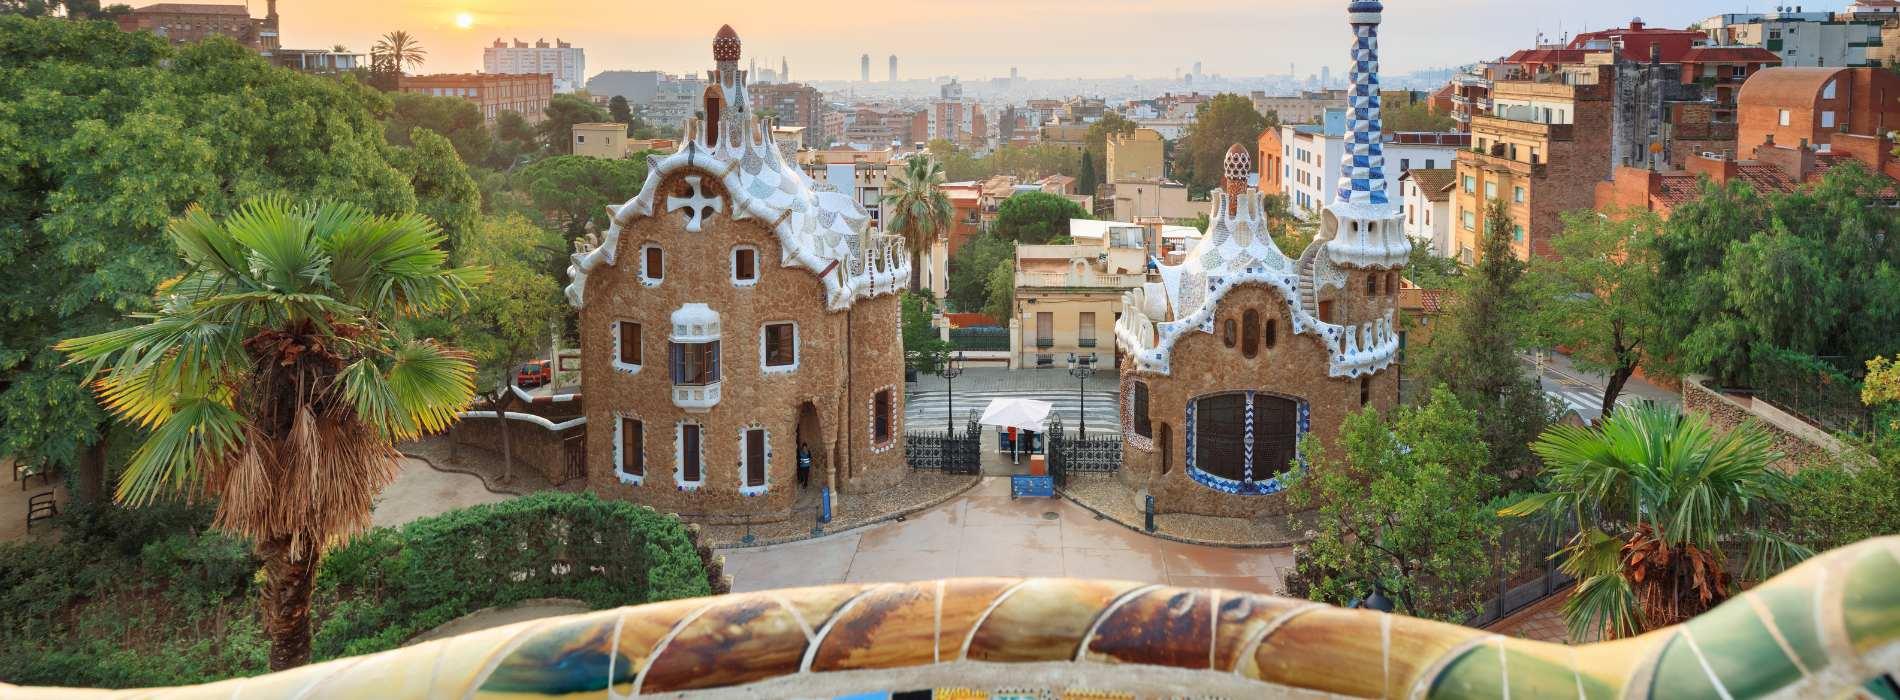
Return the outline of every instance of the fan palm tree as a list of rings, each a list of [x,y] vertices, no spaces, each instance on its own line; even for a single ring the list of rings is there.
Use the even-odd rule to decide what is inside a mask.
[[[372,66],[376,70],[393,73],[402,73],[405,69],[419,67],[424,64],[427,51],[415,39],[404,30],[395,30],[384,35],[371,49]]]
[[[890,178],[884,190],[881,206],[886,229],[903,237],[912,255],[912,291],[920,288],[921,272],[919,264],[921,253],[936,237],[947,234],[953,212],[949,197],[941,190],[946,178],[942,165],[924,154],[911,156],[902,171]]]
[[[1776,457],[1769,436],[1752,425],[1718,433],[1701,414],[1683,414],[1674,408],[1648,404],[1617,412],[1591,429],[1563,424],[1549,429],[1531,448],[1544,460],[1546,490],[1501,511],[1502,516],[1544,516],[1551,524],[1578,532],[1558,553],[1563,570],[1578,579],[1577,589],[1563,609],[1573,639],[1584,639],[1593,634],[1619,638],[1682,622],[1717,605],[1730,595],[1734,584],[1723,545],[1744,541],[1748,546],[1742,578],[1759,581],[1812,555],[1812,551],[1752,526],[1764,513],[1782,502],[1789,480],[1772,465]]]
[[[117,501],[134,508],[166,493],[217,499],[215,527],[251,539],[264,564],[263,616],[273,671],[305,663],[310,652],[309,601],[317,563],[325,546],[369,527],[372,499],[393,479],[400,462],[393,443],[449,427],[473,397],[475,368],[464,353],[398,331],[407,320],[447,311],[466,302],[466,291],[487,277],[481,268],[445,269],[444,233],[420,214],[381,218],[342,203],[300,206],[275,198],[248,203],[220,223],[195,205],[166,229],[189,271],[158,288],[155,313],[138,315],[145,324],[67,341],[57,346],[76,363],[91,363],[105,407],[148,433],[118,482]]]

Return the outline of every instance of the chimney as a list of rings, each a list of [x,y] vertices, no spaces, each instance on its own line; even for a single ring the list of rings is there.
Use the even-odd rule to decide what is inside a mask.
[[[275,19],[278,17],[277,6],[277,0],[267,0],[267,19]]]
[[[1649,58],[1651,65],[1659,65],[1661,62],[1661,48],[1660,43],[1653,43],[1650,45]]]

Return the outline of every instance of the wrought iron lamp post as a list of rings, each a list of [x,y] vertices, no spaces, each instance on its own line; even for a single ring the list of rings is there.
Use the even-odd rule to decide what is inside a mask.
[[[946,438],[955,435],[954,425],[955,427],[953,381],[963,372],[962,363],[964,359],[964,353],[960,351],[953,357],[946,358],[944,365],[937,373],[946,380]]]
[[[1085,396],[1086,382],[1095,372],[1094,363],[1095,357],[1094,353],[1089,353],[1079,360],[1077,354],[1071,352],[1068,357],[1068,363],[1069,373],[1079,380],[1078,387],[1079,417],[1078,415],[1079,438],[1086,439],[1086,400]]]

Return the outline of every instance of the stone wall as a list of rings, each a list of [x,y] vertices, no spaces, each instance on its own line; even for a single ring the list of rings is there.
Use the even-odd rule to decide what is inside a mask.
[[[1285,492],[1268,495],[1238,495],[1219,492],[1189,477],[1186,466],[1187,403],[1205,395],[1240,390],[1264,391],[1306,401],[1310,412],[1309,430],[1330,447],[1347,415],[1360,409],[1360,379],[1328,377],[1328,351],[1317,337],[1291,334],[1288,307],[1275,291],[1261,285],[1243,285],[1232,290],[1221,300],[1213,334],[1190,332],[1174,345],[1170,376],[1138,375],[1135,379],[1148,383],[1153,440],[1132,440],[1124,446],[1123,481],[1133,489],[1147,489],[1155,498],[1157,512],[1199,514],[1226,517],[1251,517],[1291,513]],[[1277,325],[1277,342],[1249,360],[1239,347],[1225,347],[1219,330],[1228,319],[1238,322],[1249,307]],[[1398,370],[1393,366],[1370,377],[1368,388],[1370,404],[1385,412],[1398,404]],[[1163,471],[1162,434],[1168,434],[1167,470]]]
[[[1837,464],[1847,447],[1831,435],[1765,402],[1748,397],[1734,397],[1720,393],[1707,386],[1702,377],[1685,377],[1682,382],[1682,399],[1685,410],[1705,414],[1716,426],[1731,430],[1745,424],[1752,423],[1767,433],[1773,441],[1775,450],[1784,456],[1775,465],[1786,472],[1793,472],[1803,468]]]
[[[551,484],[559,484],[564,481],[565,439],[586,430],[585,425],[558,432],[551,431],[531,422],[514,420],[508,422],[510,446],[516,469],[534,470]],[[449,438],[457,444],[488,450],[499,458],[503,453],[502,421],[495,418],[463,418],[449,430]],[[512,412],[522,412],[518,403]]]
[[[789,518],[802,490],[796,486],[796,453],[800,441],[810,446],[815,460],[810,488],[833,484],[845,492],[837,501],[842,510],[852,489],[874,489],[902,478],[903,370],[898,301],[894,294],[858,302],[852,309],[834,312],[825,307],[825,287],[811,270],[781,266],[782,249],[768,222],[730,219],[731,198],[718,189],[716,178],[702,174],[707,196],[720,196],[725,210],[707,218],[700,233],[684,231],[685,212],[675,211],[637,220],[622,231],[614,263],[588,276],[580,319],[588,424],[588,488],[604,497],[625,499],[710,522],[772,522]],[[689,412],[672,403],[668,342],[671,313],[688,303],[704,303],[719,315],[721,327],[721,401],[706,412]],[[644,425],[644,476],[639,481],[616,473],[615,427],[622,417]],[[756,428],[767,430],[767,482],[762,494],[741,493],[743,431]],[[762,336],[765,323],[795,323],[797,352],[794,369],[762,367]],[[702,481],[696,487],[678,481],[678,426],[687,420],[703,426]],[[642,363],[637,371],[616,367],[615,327],[620,320],[641,323]],[[870,402],[880,388],[892,390],[893,438],[887,447],[870,446]],[[732,252],[741,245],[757,249],[757,284],[741,285],[733,281]],[[658,245],[664,252],[664,274],[657,284],[642,283],[643,246]],[[688,171],[682,170],[660,184],[658,193],[675,192]]]

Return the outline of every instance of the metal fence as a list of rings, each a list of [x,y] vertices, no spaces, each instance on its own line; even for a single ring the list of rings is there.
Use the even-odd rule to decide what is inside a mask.
[[[1552,556],[1570,539],[1573,533],[1553,535],[1549,530],[1531,522],[1520,521],[1506,523],[1498,548],[1492,552],[1492,575],[1486,589],[1492,597],[1484,603],[1479,613],[1463,623],[1467,626],[1480,627],[1494,623],[1549,597],[1573,581],[1571,577],[1559,570]]]
[[[1009,350],[1010,331],[1005,327],[997,326],[974,326],[962,328],[952,328],[949,333],[949,340],[954,350],[979,351],[998,351]]]
[[[1753,396],[1799,417],[1812,425],[1837,434],[1876,439],[1884,422],[1876,419],[1876,412],[1861,401],[1861,370],[1843,357],[1818,357],[1783,351],[1769,351],[1751,359],[1752,386],[1747,388],[1727,387],[1726,392]]]
[[[1113,433],[1090,437],[1072,436],[1068,435],[1059,416],[1052,416],[1049,422],[1049,430],[1046,435],[1049,466],[1057,488],[1063,488],[1070,473],[1114,473],[1120,470],[1122,462],[1121,437]]]
[[[941,431],[915,430],[907,432],[905,436],[906,461],[912,468],[937,471],[954,474],[978,474],[981,470],[981,427],[976,423],[977,415],[972,412],[963,431],[945,430]]]

